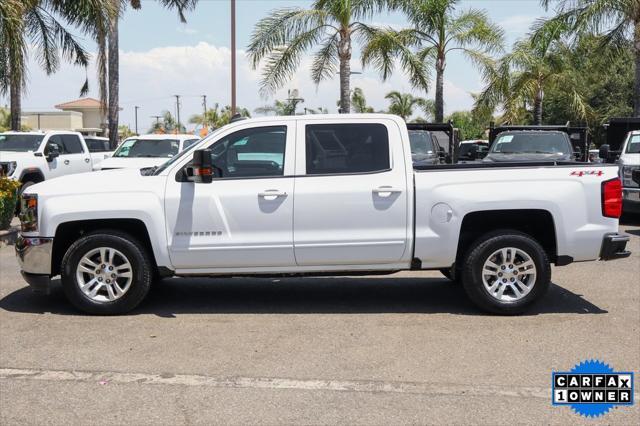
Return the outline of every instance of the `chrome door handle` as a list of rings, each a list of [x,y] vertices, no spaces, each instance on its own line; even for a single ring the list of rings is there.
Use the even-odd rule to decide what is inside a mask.
[[[67,165],[69,165],[70,161],[68,160],[64,160],[64,164]]]
[[[389,186],[383,186],[373,189],[373,193],[378,195],[382,197],[387,197],[391,195],[393,193],[401,193],[403,189],[396,188]]]
[[[265,200],[269,200],[269,201],[277,199],[279,197],[286,197],[288,193],[274,189],[269,189],[271,190],[266,190],[262,192],[258,193],[258,196],[265,199]]]

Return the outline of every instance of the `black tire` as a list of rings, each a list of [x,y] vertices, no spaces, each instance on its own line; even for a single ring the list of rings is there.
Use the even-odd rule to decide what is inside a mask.
[[[462,281],[465,290],[471,301],[484,311],[504,315],[515,315],[523,312],[544,295],[549,287],[551,279],[551,269],[548,257],[541,245],[529,235],[513,230],[502,230],[487,234],[475,241],[463,260]],[[536,269],[536,276],[531,290],[518,300],[509,301],[499,300],[490,294],[488,289],[484,286],[482,273],[485,261],[498,249],[512,247],[523,251],[531,257]],[[504,292],[511,292],[515,295],[512,290],[508,289]],[[501,283],[498,288],[505,285]]]
[[[80,310],[87,313],[97,315],[114,315],[126,313],[134,309],[146,296],[153,280],[153,264],[144,246],[134,238],[128,234],[112,230],[102,230],[85,235],[73,243],[69,248],[63,258],[61,266],[61,275],[64,292],[71,303]],[[100,247],[108,247],[117,250],[126,256],[131,265],[132,273],[132,279],[129,289],[119,298],[112,301],[95,301],[91,299],[81,291],[76,275],[76,268],[81,258],[90,251]]]

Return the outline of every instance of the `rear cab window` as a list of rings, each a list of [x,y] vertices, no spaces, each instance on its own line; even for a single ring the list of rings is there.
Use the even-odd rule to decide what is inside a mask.
[[[108,140],[105,140],[93,138],[89,138],[85,137],[85,142],[90,152],[106,152],[110,151],[109,146]]]

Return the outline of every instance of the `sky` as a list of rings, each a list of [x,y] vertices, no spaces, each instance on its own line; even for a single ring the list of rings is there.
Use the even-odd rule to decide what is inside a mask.
[[[193,114],[202,112],[202,95],[207,95],[208,107],[218,102],[221,106],[230,104],[230,2],[226,0],[200,0],[195,10],[187,13],[187,24],[181,24],[175,11],[167,10],[151,0],[142,0],[142,10],[127,10],[120,20],[120,123],[134,127],[134,106],[138,106],[138,131],[143,134],[155,120],[152,116],[168,110],[175,114],[175,94],[181,95],[180,115],[183,123]],[[251,70],[245,51],[255,24],[271,10],[284,7],[309,7],[312,2],[297,0],[237,0],[238,105],[251,110],[287,97],[287,89],[296,89],[305,101],[300,108],[327,107],[330,112],[337,112],[336,103],[339,97],[338,77],[317,86],[310,80],[309,57],[303,59],[293,79],[272,97],[264,98],[259,95],[260,70]],[[23,111],[55,111],[54,105],[77,98],[85,77],[90,77],[90,96],[98,98],[96,71],[93,64],[88,71],[65,64],[53,76],[48,76],[30,59],[27,92],[23,98]],[[536,19],[551,14],[541,7],[538,0],[462,0],[457,9],[484,9],[493,20],[504,28],[507,47],[525,34]],[[477,70],[460,55],[454,54],[448,58],[444,84],[445,113],[468,109],[472,106],[471,94],[481,91],[483,83]],[[351,67],[362,74],[352,76],[351,86],[362,88],[369,104],[376,109],[386,109],[389,102],[383,98],[390,91],[412,92],[416,96],[433,98],[435,94],[412,89],[405,75],[399,69],[384,83],[374,70],[362,69],[356,44]],[[407,26],[407,22],[401,13],[384,13],[374,17],[370,22],[376,25]],[[91,39],[76,32],[88,50],[95,53],[95,45]],[[0,105],[9,104],[6,96],[0,98]]]

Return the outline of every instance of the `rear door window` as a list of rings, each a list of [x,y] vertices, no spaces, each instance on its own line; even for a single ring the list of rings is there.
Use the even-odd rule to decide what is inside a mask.
[[[80,140],[78,136],[70,134],[61,135],[62,142],[64,147],[64,154],[77,154],[83,152],[83,148]]]
[[[377,172],[390,169],[389,137],[386,126],[376,123],[348,124],[320,124],[306,125],[305,132],[306,162],[306,173],[310,175],[333,174],[351,174]]]

